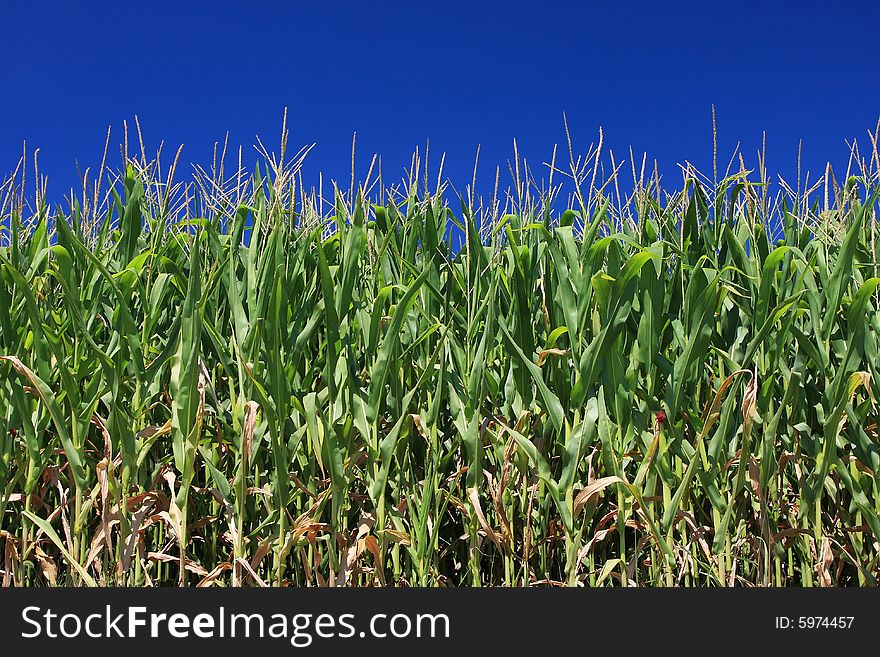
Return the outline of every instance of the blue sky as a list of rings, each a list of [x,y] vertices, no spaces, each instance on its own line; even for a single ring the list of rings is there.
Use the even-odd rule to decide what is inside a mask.
[[[827,160],[844,167],[847,153],[845,139],[866,141],[880,114],[880,40],[875,36],[880,10],[876,3],[780,2],[478,2],[196,2],[152,0],[148,3],[94,2],[4,3],[0,32],[4,52],[3,99],[0,103],[0,172],[12,171],[24,142],[40,148],[41,172],[49,174],[49,195],[57,200],[76,179],[76,166],[99,165],[107,126],[113,127],[113,144],[120,140],[122,122],[138,114],[149,150],[164,139],[169,153],[183,142],[185,160],[209,162],[213,143],[229,131],[231,144],[245,144],[246,163],[255,160],[254,137],[259,134],[268,146],[277,145],[283,107],[289,106],[290,147],[317,142],[306,166],[307,178],[318,171],[347,182],[352,133],[358,131],[358,168],[363,173],[373,151],[381,154],[386,177],[401,176],[413,149],[430,139],[433,158],[446,151],[446,174],[461,187],[470,180],[475,150],[481,144],[481,188],[489,194],[495,164],[506,166],[516,137],[522,153],[535,165],[548,159],[554,143],[564,144],[563,111],[567,114],[577,150],[585,151],[601,126],[618,159],[633,149],[658,159],[668,178],[676,175],[675,163],[688,159],[711,173],[711,104],[717,108],[720,159],[726,161],[738,140],[751,167],[765,130],[770,170],[793,176],[799,139],[803,139],[803,168],[820,175]]]

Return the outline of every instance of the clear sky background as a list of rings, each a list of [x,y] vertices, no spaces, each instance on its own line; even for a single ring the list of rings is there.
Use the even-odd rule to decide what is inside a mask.
[[[584,152],[601,127],[618,160],[632,149],[658,159],[666,176],[680,182],[675,165],[687,159],[712,172],[711,104],[717,111],[720,158],[724,164],[739,140],[750,167],[766,130],[769,170],[793,177],[799,140],[803,139],[803,169],[821,175],[826,159],[843,168],[847,155],[846,139],[866,142],[880,115],[880,2],[560,2],[553,0],[530,2],[382,2],[178,1],[118,2],[5,2],[0,10],[4,60],[0,106],[0,172],[13,170],[23,143],[40,148],[41,172],[49,174],[49,195],[57,201],[76,180],[76,165],[98,167],[108,126],[118,144],[123,120],[139,116],[149,151],[165,140],[167,154],[183,142],[185,161],[210,162],[213,143],[229,131],[231,145],[245,144],[246,163],[253,165],[255,136],[277,149],[283,107],[289,106],[290,148],[317,142],[307,162],[306,177],[314,180],[318,170],[347,183],[352,133],[358,132],[358,171],[363,174],[373,151],[382,155],[385,176],[401,176],[414,148],[430,140],[433,161],[446,151],[446,173],[460,188],[470,181],[476,147],[482,145],[480,185],[488,195],[496,163],[506,167],[516,137],[521,151],[535,166],[548,159],[554,143],[564,145],[563,112],[567,113],[576,149]]]

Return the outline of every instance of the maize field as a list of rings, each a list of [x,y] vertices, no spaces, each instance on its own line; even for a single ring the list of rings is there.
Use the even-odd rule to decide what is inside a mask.
[[[880,444],[877,399],[880,394],[877,215],[880,169],[876,146],[864,156],[854,149],[847,174],[836,177],[830,167],[812,183],[771,181],[763,159],[707,178],[688,165],[676,186],[634,161],[621,168],[599,143],[561,165],[555,150],[541,181],[517,153],[508,184],[480,197],[471,183],[455,188],[418,153],[401,180],[388,180],[374,165],[361,183],[307,187],[301,170],[307,149],[291,155],[284,132],[279,156],[263,152],[250,173],[224,148],[189,175],[125,146],[116,171],[104,162],[65,203],[53,203],[30,155],[0,188],[0,576],[3,586],[874,586],[880,576]]]

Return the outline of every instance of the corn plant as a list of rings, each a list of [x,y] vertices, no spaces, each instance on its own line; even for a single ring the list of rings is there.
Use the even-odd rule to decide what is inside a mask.
[[[876,210],[880,188],[876,152],[838,183],[830,169],[816,186],[772,192],[762,160],[758,179],[745,166],[712,183],[690,168],[679,190],[638,174],[623,194],[616,173],[603,177],[601,145],[573,162],[561,185],[554,157],[549,186],[540,186],[519,157],[507,196],[479,199],[472,187],[459,196],[440,182],[432,189],[418,156],[401,185],[368,180],[347,190],[303,187],[303,152],[285,162],[286,135],[280,159],[265,153],[251,174],[219,164],[176,182],[176,168],[125,153],[118,173],[104,169],[65,205],[49,205],[44,184],[27,200],[20,169],[0,189],[0,577],[4,585],[509,586],[874,586],[880,573],[880,458],[877,409],[880,323]]]

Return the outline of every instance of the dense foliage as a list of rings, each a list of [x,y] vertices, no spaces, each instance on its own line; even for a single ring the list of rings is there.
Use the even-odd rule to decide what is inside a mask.
[[[675,194],[641,177],[625,200],[576,162],[568,178],[570,210],[556,212],[560,197],[518,179],[504,204],[427,188],[416,171],[404,185],[333,192],[331,204],[301,186],[297,165],[270,162],[268,177],[199,172],[180,185],[154,163],[130,158],[104,203],[97,185],[65,209],[21,200],[13,179],[6,185],[0,245],[0,547],[3,584],[402,585],[875,585],[879,572],[880,503],[877,411],[880,323],[877,300],[876,177],[852,176],[841,187],[825,180],[825,204],[790,190],[773,197],[744,170],[710,185],[693,173]]]

